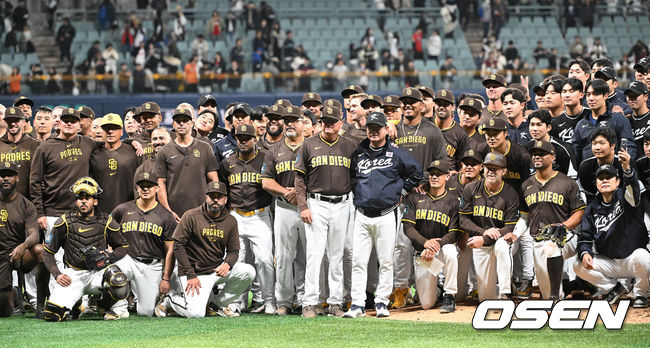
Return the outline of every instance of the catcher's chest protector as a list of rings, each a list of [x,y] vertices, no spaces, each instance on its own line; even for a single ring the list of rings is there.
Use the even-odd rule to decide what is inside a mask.
[[[107,246],[106,239],[106,231],[107,219],[103,217],[80,218],[69,213],[65,215],[64,221],[67,229],[65,245],[64,261],[74,267],[82,269],[86,269],[82,248],[93,246],[100,250],[105,250]]]

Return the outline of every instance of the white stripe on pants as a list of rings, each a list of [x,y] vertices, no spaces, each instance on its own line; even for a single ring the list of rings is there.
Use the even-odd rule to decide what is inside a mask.
[[[650,287],[648,280],[650,273],[650,254],[647,249],[639,248],[627,257],[623,259],[611,259],[601,255],[595,255],[593,258],[593,269],[588,270],[583,267],[580,259],[576,258],[573,264],[573,268],[579,277],[605,292],[609,292],[616,284],[618,278],[624,278],[635,277],[635,282],[633,292],[634,296],[645,296]]]
[[[294,293],[294,285],[296,281],[301,282],[305,280],[294,279],[294,261],[300,262],[300,260],[296,260],[298,244],[301,244],[304,250],[305,238],[304,224],[301,219],[297,207],[280,201],[276,201],[275,210],[274,229],[276,269],[275,297],[278,305],[291,306]]]
[[[275,304],[274,286],[275,280],[275,272],[273,260],[273,235],[268,206],[262,212],[256,213],[250,216],[243,216],[235,211],[231,212],[237,221],[238,225],[240,244],[240,249],[238,263],[245,263],[247,254],[253,254],[255,267],[260,282],[264,304]],[[245,296],[242,300],[247,301],[249,297]]]
[[[535,274],[542,298],[544,299],[548,299],[550,295],[550,280],[547,267],[547,257],[544,252],[544,246],[550,241],[543,241],[541,242],[535,242],[533,246],[535,269]],[[557,248],[552,257],[562,256],[564,260],[576,255],[577,237],[576,235],[567,242],[563,248]]]
[[[455,296],[457,292],[458,266],[458,250],[455,244],[445,244],[440,250],[435,257],[443,263],[442,273],[444,274],[444,280],[443,289],[445,294],[450,294]],[[438,276],[432,274],[426,270],[416,270],[415,286],[423,309],[429,309],[434,306],[438,298]],[[417,259],[416,256],[413,260]],[[415,267],[421,267],[416,265]]]
[[[511,245],[501,237],[493,245],[489,246],[473,249],[473,257],[478,287],[479,301],[489,300],[497,298],[497,283],[498,281],[499,294],[511,294],[512,256]]]
[[[220,277],[215,273],[197,276],[201,284],[200,289],[198,294],[189,295],[184,292],[187,285],[187,276],[180,277],[181,288],[180,292],[170,292],[171,307],[178,314],[185,317],[204,317],[208,301],[211,296],[213,287],[220,284],[226,284],[214,299],[214,303],[220,307],[225,307],[237,298],[241,296],[243,292],[251,283],[255,276],[255,270],[253,266],[243,263],[237,262],[225,277]]]
[[[341,305],[343,300],[343,272],[342,261],[346,232],[348,225],[350,199],[337,203],[331,203],[309,198],[307,201],[313,220],[311,224],[305,224],[306,244],[306,255],[305,294],[303,300],[303,305],[317,305],[319,300],[319,282],[321,266],[326,247],[329,263],[328,277],[329,295],[327,302],[331,305]]]
[[[400,221],[398,225],[394,256],[394,280],[393,278],[394,288],[404,288],[409,286],[409,279],[412,273],[413,267],[413,257],[414,249],[410,240],[405,234],[403,230],[403,223],[402,225],[401,220],[405,207],[403,203],[399,208],[399,212],[398,221]]]
[[[365,306],[368,269],[368,265],[372,249],[375,248],[379,265],[378,285],[376,290],[374,302],[388,304],[393,284],[393,255],[395,248],[395,239],[397,224],[397,217],[395,211],[380,217],[367,217],[357,210],[355,214],[355,221],[353,233],[353,242],[354,246],[353,253],[352,276],[352,304],[363,307]],[[377,267],[373,263],[370,267]]]

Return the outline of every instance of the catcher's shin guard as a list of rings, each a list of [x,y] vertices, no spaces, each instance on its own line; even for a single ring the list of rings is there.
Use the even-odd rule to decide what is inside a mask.
[[[111,264],[104,270],[103,281],[104,290],[101,298],[98,304],[102,309],[108,309],[116,302],[127,298],[131,291],[130,281],[117,265]]]
[[[43,311],[43,320],[53,322],[63,321],[68,320],[70,311],[67,307],[60,306],[53,303],[48,300]]]

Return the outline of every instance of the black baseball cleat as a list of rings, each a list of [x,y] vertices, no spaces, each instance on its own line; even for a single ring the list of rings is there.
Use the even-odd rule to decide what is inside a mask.
[[[619,282],[617,282],[617,283],[613,289],[608,293],[607,294],[604,299],[607,300],[610,305],[612,305],[616,303],[620,298],[628,292],[628,290]]]
[[[636,298],[633,303],[633,308],[646,308],[649,306],[647,297],[643,296],[636,296]]]
[[[442,304],[440,308],[440,313],[450,313],[455,311],[456,307],[455,300],[455,296],[451,294],[444,294],[443,297]]]
[[[515,299],[524,300],[530,299],[532,295],[532,292],[531,281],[526,279],[523,279],[521,283],[517,289],[514,297]]]

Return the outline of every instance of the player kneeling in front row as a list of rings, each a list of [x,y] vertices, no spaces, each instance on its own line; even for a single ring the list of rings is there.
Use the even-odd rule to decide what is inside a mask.
[[[173,290],[163,298],[155,310],[157,316],[166,317],[170,309],[183,317],[204,317],[208,300],[219,308],[217,314],[221,316],[239,316],[239,314],[230,310],[227,306],[242,294],[256,276],[254,267],[245,263],[237,262],[240,248],[237,220],[227,211],[226,204],[228,199],[226,187],[223,183],[210,182],[206,191],[205,203],[186,212],[182,217],[173,235],[174,245],[174,255],[178,262],[178,271],[182,288],[180,293]],[[224,284],[218,295],[211,297],[214,287],[220,284]]]
[[[130,292],[130,283],[121,268],[133,261],[126,254],[128,245],[117,223],[109,216],[95,211],[101,189],[91,177],[83,177],[75,182],[71,188],[76,200],[76,208],[60,217],[54,224],[51,241],[44,246],[43,262],[55,279],[56,283],[43,311],[43,318],[47,321],[62,321],[70,318],[70,311],[74,304],[85,294],[102,295],[98,306],[105,311],[104,319],[120,319],[110,308],[118,301],[125,299]],[[54,256],[61,246],[64,250],[63,260],[65,267],[62,271],[58,268]],[[110,254],[106,249],[109,244],[113,250]]]
[[[639,308],[649,307],[646,294],[649,289],[648,279],[650,274],[650,254],[646,248],[648,241],[648,235],[644,225],[643,209],[640,203],[641,193],[636,171],[630,167],[630,158],[626,151],[621,150],[619,156],[624,172],[624,178],[619,178],[617,170],[610,165],[604,165],[599,168],[596,175],[599,194],[588,206],[582,220],[581,232],[579,236],[577,249],[579,257],[573,264],[574,270],[578,276],[597,287],[596,299],[603,298],[613,304],[628,290],[616,279],[635,277],[633,292],[635,299],[632,307]]]
[[[441,270],[445,277],[443,288],[444,292],[440,312],[447,313],[455,311],[455,298],[458,287],[458,250],[455,243],[462,232],[459,228],[459,203],[458,196],[450,193],[446,188],[446,182],[449,176],[449,167],[444,161],[434,160],[427,169],[429,176],[429,189],[425,194],[411,193],[408,198],[406,211],[401,221],[404,227],[404,232],[411,242],[418,255],[415,258],[415,285],[423,309],[429,309],[434,306],[438,298],[438,276],[441,268],[434,265],[442,263]]]

